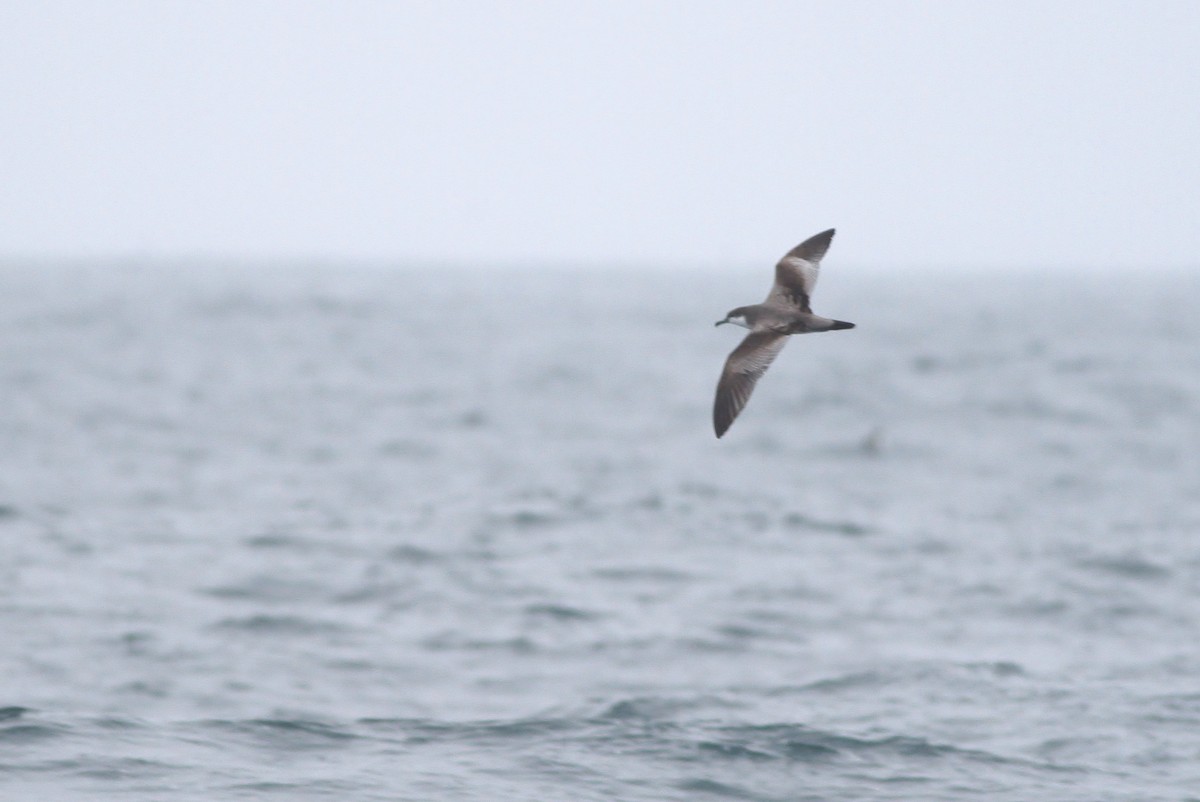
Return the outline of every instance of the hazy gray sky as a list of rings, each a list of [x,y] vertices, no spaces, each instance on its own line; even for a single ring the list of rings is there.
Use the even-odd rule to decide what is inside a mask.
[[[916,265],[1196,265],[1200,251],[1200,2],[525,2],[55,1],[0,0],[0,253],[15,255],[209,255],[460,260],[483,263],[533,260],[723,262],[773,259],[800,239],[829,226],[839,227],[838,256],[847,262]]]

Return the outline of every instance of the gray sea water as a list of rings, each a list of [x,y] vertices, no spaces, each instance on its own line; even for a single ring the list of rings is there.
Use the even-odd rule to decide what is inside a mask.
[[[0,792],[2,800],[1200,800],[1200,280],[1194,275],[1155,273],[928,275],[827,265],[814,305],[858,329],[792,339],[725,440],[713,439],[709,411],[719,367],[742,333],[712,322],[765,294],[770,272],[494,271],[209,265],[12,265],[0,269]]]

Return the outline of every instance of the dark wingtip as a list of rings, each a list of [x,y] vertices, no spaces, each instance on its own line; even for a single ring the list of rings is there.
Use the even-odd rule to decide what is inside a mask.
[[[813,261],[820,261],[829,248],[836,229],[830,228],[809,238],[790,251],[787,255]]]
[[[832,330],[852,329],[855,328],[855,324],[850,322],[834,320],[831,331]]]

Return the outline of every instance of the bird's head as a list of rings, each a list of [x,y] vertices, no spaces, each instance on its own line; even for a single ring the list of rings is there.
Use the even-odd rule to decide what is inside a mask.
[[[745,308],[738,308],[730,311],[724,319],[716,322],[715,325],[717,326],[728,323],[740,326],[749,329],[750,325]]]

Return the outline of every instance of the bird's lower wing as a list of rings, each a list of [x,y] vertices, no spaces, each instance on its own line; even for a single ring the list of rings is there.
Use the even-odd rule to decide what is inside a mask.
[[[727,359],[717,387],[713,413],[713,421],[716,435],[719,439],[727,430],[747,403],[758,380],[766,371],[786,342],[786,335],[770,332],[750,333]]]

